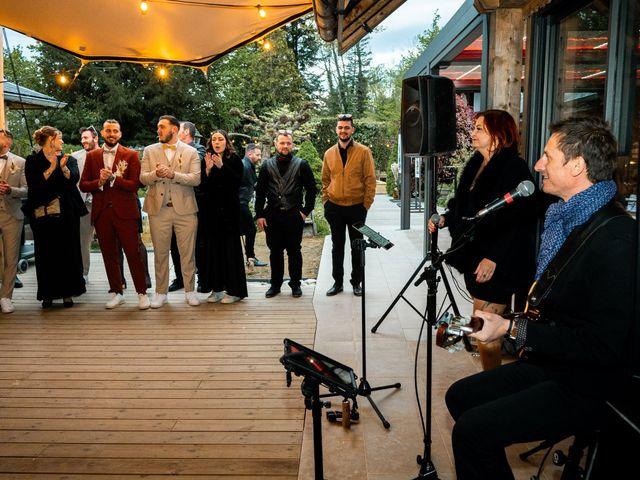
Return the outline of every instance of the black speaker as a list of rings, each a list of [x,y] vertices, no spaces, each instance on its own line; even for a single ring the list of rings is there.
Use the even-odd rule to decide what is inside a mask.
[[[442,154],[456,150],[456,122],[455,89],[453,81],[445,77],[429,75],[411,77],[403,80],[402,88],[401,117],[401,136],[403,153],[407,155],[420,156]]]

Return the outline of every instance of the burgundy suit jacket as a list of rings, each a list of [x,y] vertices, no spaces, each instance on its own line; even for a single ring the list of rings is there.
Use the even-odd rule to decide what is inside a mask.
[[[113,208],[117,217],[124,219],[136,219],[140,217],[140,213],[137,198],[137,191],[140,185],[139,179],[141,166],[138,153],[134,150],[118,145],[113,163],[112,170],[116,176],[112,187],[108,181],[101,190],[99,185],[100,171],[104,167],[103,152],[102,148],[95,149],[87,153],[84,167],[79,185],[81,191],[91,193],[93,197],[91,214],[92,224],[106,208]]]

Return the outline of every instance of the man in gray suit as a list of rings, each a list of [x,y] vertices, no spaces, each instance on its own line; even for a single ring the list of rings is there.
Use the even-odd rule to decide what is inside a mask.
[[[164,115],[159,118],[157,126],[159,142],[145,148],[143,154],[140,182],[148,187],[143,209],[149,216],[150,231],[154,250],[155,262],[156,292],[150,306],[154,308],[161,308],[167,301],[169,278],[169,255],[172,232],[175,231],[179,252],[186,302],[193,307],[200,304],[195,289],[195,246],[197,226],[197,207],[194,190],[201,182],[200,160],[196,149],[178,140],[179,121],[171,115]]]
[[[15,283],[20,249],[21,238],[24,216],[21,210],[22,203],[21,199],[27,196],[27,184],[24,171],[25,159],[11,153],[10,149],[13,143],[13,136],[9,130],[0,128],[0,229],[2,233],[1,239],[4,253],[3,260],[4,268],[0,290],[0,308],[3,313],[10,313],[14,311],[14,307],[11,301]]]

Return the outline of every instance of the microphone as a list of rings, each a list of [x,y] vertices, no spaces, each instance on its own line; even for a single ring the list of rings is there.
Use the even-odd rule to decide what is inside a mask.
[[[532,195],[535,189],[533,182],[529,180],[524,180],[512,191],[497,199],[491,202],[477,213],[474,217],[468,218],[466,220],[477,220],[492,212],[501,208],[513,202],[515,199]]]

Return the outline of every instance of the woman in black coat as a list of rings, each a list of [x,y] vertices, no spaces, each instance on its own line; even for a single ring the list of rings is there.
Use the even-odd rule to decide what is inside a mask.
[[[487,215],[477,222],[470,241],[454,252],[447,261],[464,274],[465,284],[473,300],[473,310],[480,310],[501,314],[510,305],[513,294],[525,294],[533,279],[534,269],[535,229],[536,216],[533,197],[516,200],[512,205]],[[454,199],[449,202],[448,210],[440,219],[439,227],[448,226],[452,237],[452,251],[466,240],[464,235],[472,225],[463,219],[472,217],[490,202],[513,190],[524,180],[532,181],[532,175],[524,160],[518,156],[518,132],[514,119],[508,112],[500,110],[490,110],[476,114],[471,139],[476,152],[464,167]],[[478,345],[482,365],[485,370],[501,365],[501,340]],[[429,228],[433,233],[435,226],[429,220]]]
[[[243,164],[230,142],[226,130],[216,130],[210,136],[205,157],[205,171],[203,172],[201,186],[205,196],[204,211],[201,216],[206,222],[204,229],[206,240],[204,260],[207,267],[203,277],[199,276],[203,291],[212,291],[207,302],[233,303],[247,297],[247,286],[239,223],[240,215],[239,188],[243,173]]]
[[[61,155],[63,142],[61,131],[49,126],[44,126],[35,132],[33,136],[36,142],[41,148],[27,157],[25,167],[25,174],[28,186],[28,194],[26,203],[23,209],[28,218],[34,237],[35,261],[38,288],[37,299],[42,301],[42,307],[47,308],[51,306],[54,299],[62,298],[65,307],[73,307],[72,297],[81,295],[86,291],[80,245],[79,219],[88,212],[76,186],[80,176],[76,159],[67,155]]]

